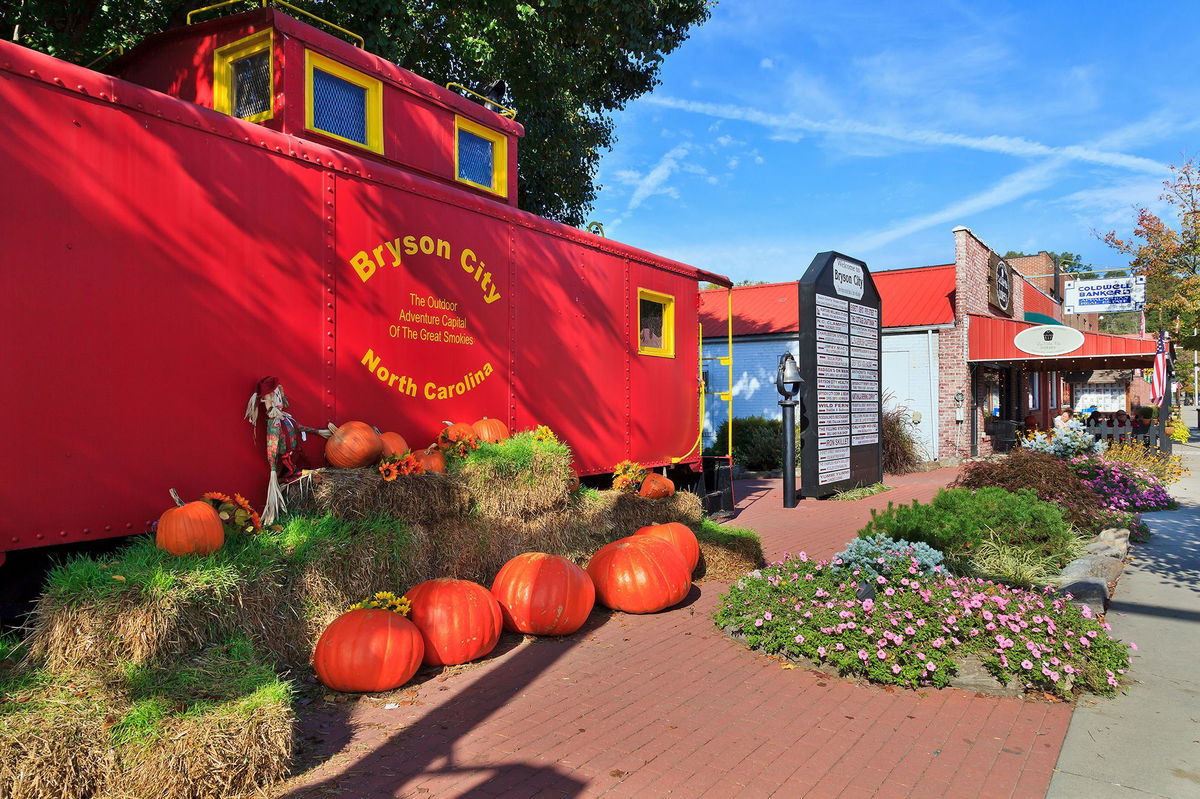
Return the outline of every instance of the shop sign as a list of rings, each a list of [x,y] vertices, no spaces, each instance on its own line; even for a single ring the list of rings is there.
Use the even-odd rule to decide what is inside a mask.
[[[1006,262],[994,253],[992,253],[989,260],[990,271],[989,280],[989,302],[1008,316],[1012,316],[1012,297],[1013,285],[1011,268]]]
[[[1146,280],[1145,276],[1137,276],[1080,281],[1067,281],[1065,285],[1064,300],[1064,309],[1066,313],[1100,313],[1138,311],[1144,309]]]
[[[1030,354],[1044,356],[1055,356],[1070,353],[1082,347],[1085,341],[1084,334],[1076,329],[1060,325],[1041,325],[1022,330],[1014,336],[1013,343],[1017,349]]]

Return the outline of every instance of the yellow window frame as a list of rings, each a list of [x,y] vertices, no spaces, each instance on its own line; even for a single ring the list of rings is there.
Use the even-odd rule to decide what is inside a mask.
[[[266,29],[233,42],[214,51],[213,109],[232,116],[235,106],[233,93],[235,89],[233,63],[264,51],[268,52],[269,72],[269,87],[270,107],[266,111],[243,118],[247,121],[257,123],[272,119],[275,99],[274,86],[274,72],[273,29]]]
[[[642,355],[675,358],[675,296],[640,288],[638,288],[638,322],[637,327],[638,353]],[[662,347],[647,347],[642,345],[641,338],[641,304],[643,300],[654,302],[663,306]]]
[[[305,49],[305,129],[357,147],[383,154],[383,83],[378,80],[313,51]],[[316,69],[360,87],[366,90],[365,111],[366,115],[365,124],[367,143],[363,143],[316,127],[314,123],[314,86],[313,73]]]
[[[504,134],[477,123],[464,117],[456,115],[454,137],[454,176],[457,181],[479,188],[502,197],[508,197],[507,177],[508,173],[507,160],[508,140]],[[493,146],[493,168],[492,185],[485,185],[459,176],[459,132],[464,130],[491,142]]]

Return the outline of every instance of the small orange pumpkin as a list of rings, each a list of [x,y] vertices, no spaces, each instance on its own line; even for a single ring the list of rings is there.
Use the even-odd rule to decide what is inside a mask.
[[[426,472],[446,473],[446,460],[444,454],[435,443],[424,450],[412,453],[416,460],[423,467]]]
[[[648,498],[663,498],[675,495],[675,487],[673,482],[668,478],[662,475],[650,472],[642,482],[639,492],[640,496]]]
[[[498,419],[484,417],[472,424],[474,434],[480,441],[490,443],[498,443],[509,438],[510,434],[508,427]]]
[[[177,505],[161,514],[156,530],[155,541],[157,547],[177,556],[191,554],[208,555],[222,548],[224,541],[224,526],[216,509],[207,502],[199,501],[184,503],[173,487],[169,492]]]
[[[394,456],[399,457],[403,456],[410,448],[405,440],[400,434],[393,432],[384,432],[380,436],[383,446],[381,457],[390,457]]]
[[[332,434],[326,443],[324,456],[330,465],[339,468],[354,468],[368,466],[379,460],[383,450],[383,441],[371,426],[362,422],[350,421],[336,428],[330,425]]]
[[[654,524],[640,528],[635,532],[633,536],[651,536],[662,539],[673,545],[680,553],[689,567],[689,573],[695,570],[699,560],[700,551],[697,538],[694,532],[685,525],[676,522],[661,524]]]
[[[452,444],[462,440],[468,440],[476,437],[475,431],[471,424],[463,422],[453,423],[448,421],[443,422],[444,428],[439,434],[437,444],[440,449],[446,449]]]

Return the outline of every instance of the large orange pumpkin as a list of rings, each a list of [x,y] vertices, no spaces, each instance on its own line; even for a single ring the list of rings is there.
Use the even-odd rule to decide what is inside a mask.
[[[443,429],[439,434],[437,442],[438,448],[445,449],[454,443],[463,440],[468,440],[476,437],[475,431],[471,424],[463,422],[453,423],[447,421],[442,423],[445,425]]]
[[[335,619],[320,636],[314,652],[313,663],[317,675],[325,685],[334,690],[349,692],[379,692],[397,688],[409,680],[420,666],[424,650],[423,638],[415,625],[399,613],[381,609],[355,609],[347,612]]]
[[[325,458],[330,465],[339,468],[354,468],[368,466],[379,460],[383,450],[383,441],[371,426],[363,422],[351,421],[332,429],[332,434],[325,445]]]
[[[446,473],[446,460],[444,455],[437,447],[437,445],[431,445],[429,448],[413,453],[416,460],[423,467],[426,472]]]
[[[510,437],[509,429],[504,423],[497,419],[485,417],[473,423],[472,427],[474,434],[480,441],[490,443],[498,443]]]
[[[169,491],[177,506],[161,514],[156,528],[155,541],[157,547],[177,556],[191,554],[208,555],[222,548],[224,541],[224,526],[216,509],[207,502],[199,501],[184,503],[174,488]]]
[[[379,435],[383,446],[382,450],[381,457],[403,456],[410,448],[405,440],[400,434],[393,432],[386,432]]]
[[[497,574],[491,590],[498,601],[502,612],[505,629],[535,635],[568,635],[578,630],[588,618],[595,601],[595,589],[592,580],[584,570],[564,557],[535,552],[519,555],[506,563]]]
[[[661,524],[655,524],[640,528],[633,535],[638,536],[651,536],[662,539],[673,545],[680,552],[689,568],[689,573],[695,570],[699,560],[700,551],[697,538],[692,530],[683,524],[675,522]]]
[[[675,493],[675,487],[673,482],[669,478],[653,472],[648,474],[642,482],[639,492],[639,496],[650,498],[661,498],[673,496]]]
[[[499,639],[503,625],[502,614],[497,600],[486,588],[470,581],[447,578],[439,578],[420,583],[405,593],[412,603],[411,616],[413,622],[421,632],[425,645],[423,662],[427,665],[453,665],[463,663],[485,656],[493,650]]]
[[[632,613],[653,613],[676,604],[685,598],[691,587],[689,570],[683,557],[671,543],[653,536],[643,535],[624,538],[605,546],[594,555],[586,568],[596,587],[597,601],[610,608]]]

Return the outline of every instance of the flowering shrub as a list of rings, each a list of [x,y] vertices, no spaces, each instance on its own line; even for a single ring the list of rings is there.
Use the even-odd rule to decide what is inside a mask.
[[[1068,422],[1066,427],[1048,433],[1040,431],[1031,434],[1022,442],[1025,448],[1032,451],[1048,453],[1064,459],[1087,454],[1100,455],[1104,450],[1105,444],[1086,431],[1081,421],[1073,419]]]
[[[1042,501],[1055,503],[1060,509],[1065,521],[1083,531],[1096,533],[1103,529],[1101,518],[1106,511],[1101,498],[1076,475],[1067,461],[1049,454],[1018,448],[1005,457],[992,461],[982,461],[969,464],[963,468],[953,486],[965,488],[999,487],[1009,491],[1032,490]]]
[[[1123,461],[1112,461],[1101,458],[1077,457],[1069,461],[1075,473],[1081,477],[1086,485],[1098,494],[1108,508],[1126,511],[1147,511],[1160,510],[1173,506],[1174,502],[1163,485],[1153,473]]]
[[[1190,471],[1183,465],[1181,456],[1167,454],[1156,447],[1147,446],[1135,441],[1112,441],[1106,449],[1103,457],[1110,461],[1122,461],[1151,472],[1165,485],[1169,485],[1189,475]]]
[[[994,486],[972,490],[963,488],[942,489],[929,504],[891,505],[882,511],[872,513],[872,519],[857,535],[861,538],[882,534],[894,539],[925,543],[948,555],[977,547],[988,537],[994,534],[1007,544],[1051,555],[1060,551],[1075,539],[1060,509],[1052,503],[1042,502],[1029,488],[1011,492]]]
[[[1050,593],[1016,589],[978,579],[954,578],[940,574],[922,578],[914,558],[907,567],[873,578],[875,598],[858,599],[857,592],[865,576],[838,567],[844,564],[813,561],[802,552],[740,580],[723,597],[714,617],[717,624],[741,635],[751,647],[777,654],[809,658],[840,673],[903,686],[948,685],[962,657],[974,654],[1005,685],[1015,679],[1025,688],[1067,696],[1076,691],[1111,693],[1130,665],[1128,648],[1108,635],[1109,626],[1084,609]]]
[[[903,540],[895,540],[879,534],[870,537],[853,539],[846,549],[834,557],[835,568],[856,573],[873,580],[883,574],[888,574],[905,569],[915,562],[918,574],[942,572],[943,553],[922,542],[915,543]]]

